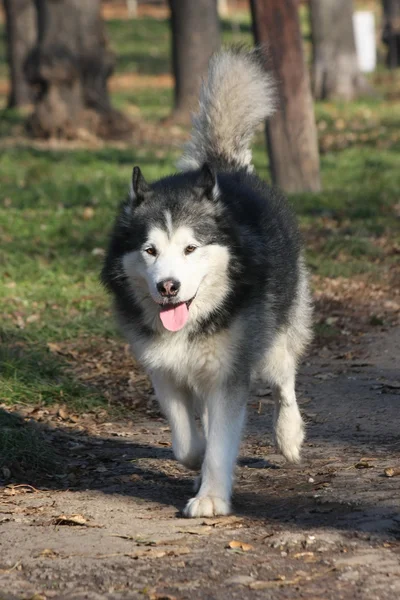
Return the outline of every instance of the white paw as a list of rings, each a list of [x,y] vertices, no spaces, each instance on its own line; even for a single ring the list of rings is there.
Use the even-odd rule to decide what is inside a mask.
[[[184,510],[184,515],[191,518],[202,517],[211,517],[219,515],[228,515],[231,511],[230,503],[218,497],[212,496],[205,496],[201,497],[195,497],[189,500]]]
[[[289,462],[296,463],[300,462],[300,450],[305,436],[304,431],[304,425],[300,413],[297,408],[285,408],[281,407],[275,426],[275,439],[277,447],[283,455]]]

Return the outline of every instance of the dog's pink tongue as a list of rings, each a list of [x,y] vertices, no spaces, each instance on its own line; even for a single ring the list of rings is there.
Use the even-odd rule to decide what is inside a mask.
[[[174,332],[179,330],[184,327],[188,319],[189,312],[186,303],[182,303],[172,307],[165,308],[161,308],[160,313],[160,317],[163,324],[166,329]]]

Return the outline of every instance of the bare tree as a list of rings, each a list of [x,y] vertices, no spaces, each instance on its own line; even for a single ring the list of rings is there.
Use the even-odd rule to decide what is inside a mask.
[[[279,93],[279,111],[267,124],[267,140],[273,181],[287,192],[316,191],[320,189],[319,159],[316,127],[308,73],[304,60],[297,5],[297,0],[251,0],[252,15],[256,42],[268,47],[268,63],[277,77]]]
[[[37,33],[36,13],[35,9],[34,0],[3,0],[6,22],[7,56],[10,75],[10,91],[8,102],[9,107],[20,107],[31,104],[33,98],[32,90],[26,80],[24,72],[24,64],[30,52],[36,43]]]
[[[30,122],[32,132],[38,136],[49,136],[53,135],[74,137],[80,127],[88,127],[96,134],[106,137],[120,137],[127,134],[131,129],[131,124],[123,115],[112,108],[108,91],[107,82],[114,68],[114,57],[108,49],[104,26],[100,11],[100,0],[35,0],[38,18],[38,44],[31,53],[26,66],[27,78],[36,90],[35,111]]]
[[[175,82],[175,95],[173,116],[177,121],[184,122],[189,121],[191,111],[195,106],[198,96],[202,76],[206,73],[209,59],[212,53],[220,47],[220,30],[217,7],[217,0],[169,0],[171,11],[172,43],[172,59]]]
[[[387,46],[387,53],[386,62],[388,67],[393,69],[394,68],[400,67],[400,0],[383,0],[383,25],[382,40]]]
[[[357,58],[353,25],[353,0],[310,0],[312,40],[313,44],[313,57],[312,76],[314,97],[318,99],[342,99],[348,101],[371,91],[369,85],[359,69]]]

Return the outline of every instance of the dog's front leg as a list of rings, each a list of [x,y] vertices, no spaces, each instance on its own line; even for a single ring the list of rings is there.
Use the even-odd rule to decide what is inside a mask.
[[[177,385],[171,378],[161,372],[153,373],[151,375],[153,385],[162,410],[167,418],[171,428],[172,438],[172,446],[176,459],[189,469],[196,470],[200,469],[203,461],[205,446],[205,441],[203,436],[196,425],[192,397],[187,390]]]
[[[184,511],[186,517],[210,517],[216,515],[225,515],[230,513],[230,503],[233,480],[233,473],[239,448],[245,413],[248,388],[240,390],[221,389],[207,397],[208,422],[207,443],[205,456],[202,468],[202,474],[201,485],[196,496],[189,501]]]

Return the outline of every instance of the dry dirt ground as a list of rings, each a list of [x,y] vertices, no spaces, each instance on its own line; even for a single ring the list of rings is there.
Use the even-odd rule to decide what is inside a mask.
[[[0,489],[0,600],[89,599],[247,599],[394,600],[400,597],[400,395],[399,367],[400,327],[392,327],[378,333],[365,333],[350,353],[341,354],[322,348],[302,366],[298,387],[299,402],[307,423],[308,434],[301,466],[288,466],[272,447],[271,428],[272,405],[267,390],[256,388],[249,404],[248,422],[238,465],[234,501],[235,516],[222,518],[186,520],[179,513],[191,495],[192,475],[175,463],[170,447],[170,436],[165,421],[155,414],[136,416],[134,422],[103,422],[91,430],[54,427],[48,433],[55,447],[65,456],[66,473],[46,486],[9,485]]]

